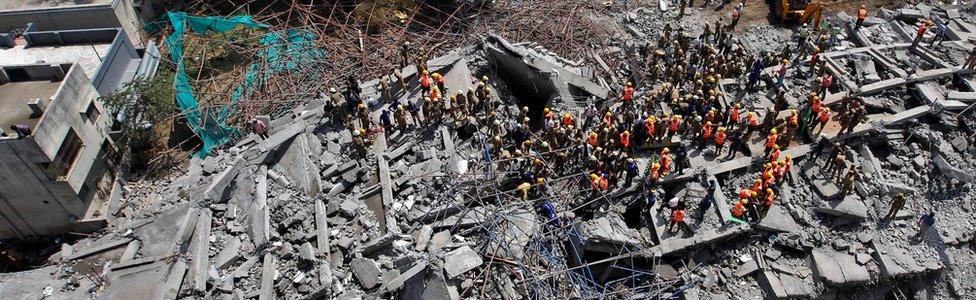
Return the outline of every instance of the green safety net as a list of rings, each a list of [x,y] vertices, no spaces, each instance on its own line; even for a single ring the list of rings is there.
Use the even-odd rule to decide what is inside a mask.
[[[230,103],[214,114],[206,113],[200,109],[199,104],[192,87],[183,62],[184,46],[184,36],[188,27],[195,33],[201,35],[213,32],[223,33],[241,26],[260,29],[266,29],[271,26],[253,21],[250,16],[216,17],[189,16],[181,12],[169,12],[167,16],[173,28],[173,33],[165,40],[170,53],[170,57],[176,64],[175,87],[177,104],[189,125],[201,139],[203,143],[201,150],[195,154],[199,157],[205,157],[214,149],[238,136],[238,130],[228,125],[227,121],[238,113],[237,103],[240,99],[250,95],[256,86],[261,86],[269,76],[280,73],[294,71],[311,64],[325,56],[324,51],[314,46],[316,34],[306,31],[293,29],[269,32],[260,39],[261,48],[258,52],[259,62],[252,63],[248,68],[243,82],[233,90]]]

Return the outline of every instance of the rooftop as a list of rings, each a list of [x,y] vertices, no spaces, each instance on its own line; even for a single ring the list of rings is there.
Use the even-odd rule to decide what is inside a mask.
[[[111,4],[114,0],[4,0],[0,2],[0,11],[28,10],[33,9],[40,9],[60,7],[61,8],[85,5],[98,5]]]
[[[75,45],[57,46],[43,46],[27,47],[21,44],[11,48],[0,48],[0,66],[34,65],[39,64],[52,64],[77,63],[89,78],[93,78],[101,63],[101,56],[107,54],[111,46],[111,43],[98,43],[94,44]]]
[[[31,118],[31,110],[27,103],[31,99],[39,98],[48,99],[56,92],[62,82],[58,81],[48,81],[35,81],[9,82],[4,84],[0,84],[0,127],[6,131],[13,124],[25,124],[29,126],[33,129],[39,118]]]

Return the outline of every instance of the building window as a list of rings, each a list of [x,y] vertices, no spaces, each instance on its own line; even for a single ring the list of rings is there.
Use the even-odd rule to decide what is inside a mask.
[[[83,113],[88,120],[92,123],[96,123],[97,120],[100,115],[100,112],[96,106],[94,101],[93,101],[91,102],[90,102],[86,109],[84,113]]]
[[[68,131],[56,155],[53,160],[48,166],[49,174],[57,180],[65,180],[69,172],[76,161],[80,153],[80,151],[84,146],[82,142],[76,133],[71,127]]]

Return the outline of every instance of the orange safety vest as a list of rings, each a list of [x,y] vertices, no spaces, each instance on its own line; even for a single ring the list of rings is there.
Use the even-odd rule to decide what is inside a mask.
[[[673,222],[683,222],[684,216],[684,210],[678,209],[672,213],[672,218]]]
[[[775,177],[772,171],[768,171],[764,173],[763,172],[764,184],[767,185],[767,186],[774,183],[775,181]]]
[[[745,208],[743,203],[739,202],[733,207],[732,214],[733,216],[737,218],[741,218],[744,214],[745,212]]]
[[[771,148],[776,144],[777,136],[776,134],[771,134],[767,136],[765,147],[767,148]]]
[[[788,120],[789,124],[789,125],[794,126],[798,125],[798,115],[791,115]]]
[[[820,112],[822,108],[822,101],[818,98],[816,98],[812,101],[811,106],[811,110],[814,112]]]
[[[778,178],[781,178],[786,175],[785,174],[787,169],[786,170],[786,165],[781,165],[775,168],[775,172]]]
[[[680,123],[680,118],[678,117],[672,117],[672,118],[669,125],[669,130],[672,132],[674,132],[678,130]]]
[[[760,182],[756,182],[750,189],[750,190],[758,193],[762,187],[762,183]]]
[[[654,182],[658,181],[659,177],[659,167],[657,166],[652,165],[650,170],[649,173],[650,180]]]
[[[768,207],[772,205],[774,201],[775,197],[774,193],[768,193],[765,198],[764,205]]]
[[[829,112],[825,110],[824,110],[819,113],[818,120],[823,123],[824,123],[828,122],[829,118]]]
[[[629,148],[630,142],[630,135],[627,133],[621,133],[620,136],[620,141],[621,145],[625,148]]]
[[[734,107],[731,109],[730,116],[730,121],[736,123],[738,122],[740,117],[740,113],[738,109]]]
[[[572,125],[574,123],[573,120],[572,116],[564,116],[562,120],[563,125],[566,126]]]
[[[444,79],[442,75],[438,73],[433,73],[432,77],[435,83],[441,84],[439,83],[444,83]]]
[[[659,162],[661,166],[664,170],[668,170],[670,165],[671,159],[669,155],[662,155],[659,161]]]
[[[711,138],[712,134],[712,126],[709,126],[707,125],[702,127],[702,132],[701,134],[703,139],[707,140]]]
[[[596,147],[598,143],[598,137],[596,133],[591,133],[589,136],[588,140],[588,144],[592,145],[590,146]]]
[[[748,124],[751,126],[758,126],[759,124],[759,122],[758,117],[753,114],[750,114],[748,117]]]
[[[548,120],[551,120],[553,116],[553,115],[552,111],[550,111],[545,114],[545,118]]]
[[[859,9],[857,14],[857,18],[862,20],[866,18],[868,13],[866,9],[862,8],[863,9]]]
[[[752,196],[752,192],[750,189],[746,189],[744,188],[740,190],[739,194],[739,198],[742,199],[750,199]]]
[[[420,80],[420,84],[425,88],[429,88],[431,85],[431,80],[429,76],[430,75],[421,75]]]
[[[629,101],[633,99],[634,89],[633,87],[626,87],[624,91],[622,99],[625,101]]]
[[[646,119],[645,122],[645,128],[648,135],[653,136],[655,135],[656,131],[655,122],[651,121],[650,119]]]
[[[600,189],[606,191],[608,188],[608,181],[605,176],[601,176],[600,179]]]
[[[779,156],[780,156],[781,152],[779,149],[775,149],[771,152],[770,157],[770,161],[774,161],[778,160]]]
[[[440,91],[437,89],[431,89],[430,96],[431,99],[439,99],[441,95]]]
[[[726,139],[726,134],[727,133],[719,131],[721,132],[716,133],[714,140],[715,144],[720,146],[724,145],[724,143]]]

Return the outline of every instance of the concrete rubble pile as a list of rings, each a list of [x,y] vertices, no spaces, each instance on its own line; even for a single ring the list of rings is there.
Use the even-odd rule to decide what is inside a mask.
[[[532,162],[488,154],[493,130],[477,126],[481,115],[409,129],[369,131],[370,147],[355,148],[358,129],[347,130],[325,94],[280,118],[266,120],[271,134],[265,140],[253,134],[205,159],[194,159],[187,172],[157,183],[130,185],[117,219],[105,232],[64,247],[45,270],[50,276],[24,273],[16,282],[23,289],[53,287],[59,295],[121,299],[194,297],[225,299],[405,298],[410,299],[605,297],[711,299],[748,298],[850,298],[875,295],[933,295],[937,298],[963,298],[975,292],[973,247],[976,152],[971,106],[976,102],[974,70],[962,68],[976,34],[972,10],[938,8],[921,5],[878,11],[857,31],[849,14],[833,16],[845,29],[836,45],[820,54],[835,83],[823,93],[824,105],[836,108],[853,96],[863,100],[867,116],[845,133],[833,120],[820,132],[799,138],[782,153],[792,157],[794,166],[784,178],[775,204],[757,220],[744,220],[731,215],[740,195],[763,172],[765,133],[759,133],[724,158],[680,136],[642,146],[632,157],[645,175],[663,147],[688,148],[686,167],[653,183],[638,182],[594,194],[584,172],[552,177],[541,183],[550,196],[553,213],[517,193],[519,174],[506,174],[501,165]],[[629,73],[643,64],[641,49],[655,45],[664,24],[678,14],[638,8],[617,16],[619,46],[590,52],[596,66],[565,60],[532,43],[514,43],[492,34],[481,43],[425,62],[430,71],[444,75],[447,91],[467,91],[488,84],[499,119],[525,115],[539,125],[549,109],[583,117],[588,104],[601,103],[615,107],[623,81],[634,80],[640,97],[657,91],[661,85]],[[777,92],[776,65],[767,65],[753,90],[743,84],[751,64],[742,64],[742,75],[717,81],[723,110],[737,102],[763,120],[774,106],[801,107],[818,84],[808,76],[818,71],[798,62]],[[399,103],[423,97],[415,65],[398,70],[408,83],[383,92],[381,83],[395,78],[375,78],[357,86],[374,123]],[[776,54],[795,37],[789,28],[756,27],[737,34],[729,50],[760,58]],[[910,49],[916,22],[929,17],[948,22],[951,34],[942,46]],[[860,178],[847,193],[829,169],[831,153],[841,155]],[[685,226],[672,231],[671,202],[681,202],[689,213]],[[937,210],[933,231],[914,239],[919,216]],[[891,218],[884,218],[893,196],[907,195],[906,207]],[[684,19],[688,37],[701,35],[704,25]],[[672,110],[666,103],[650,110]],[[604,58],[621,64],[607,66]]]

